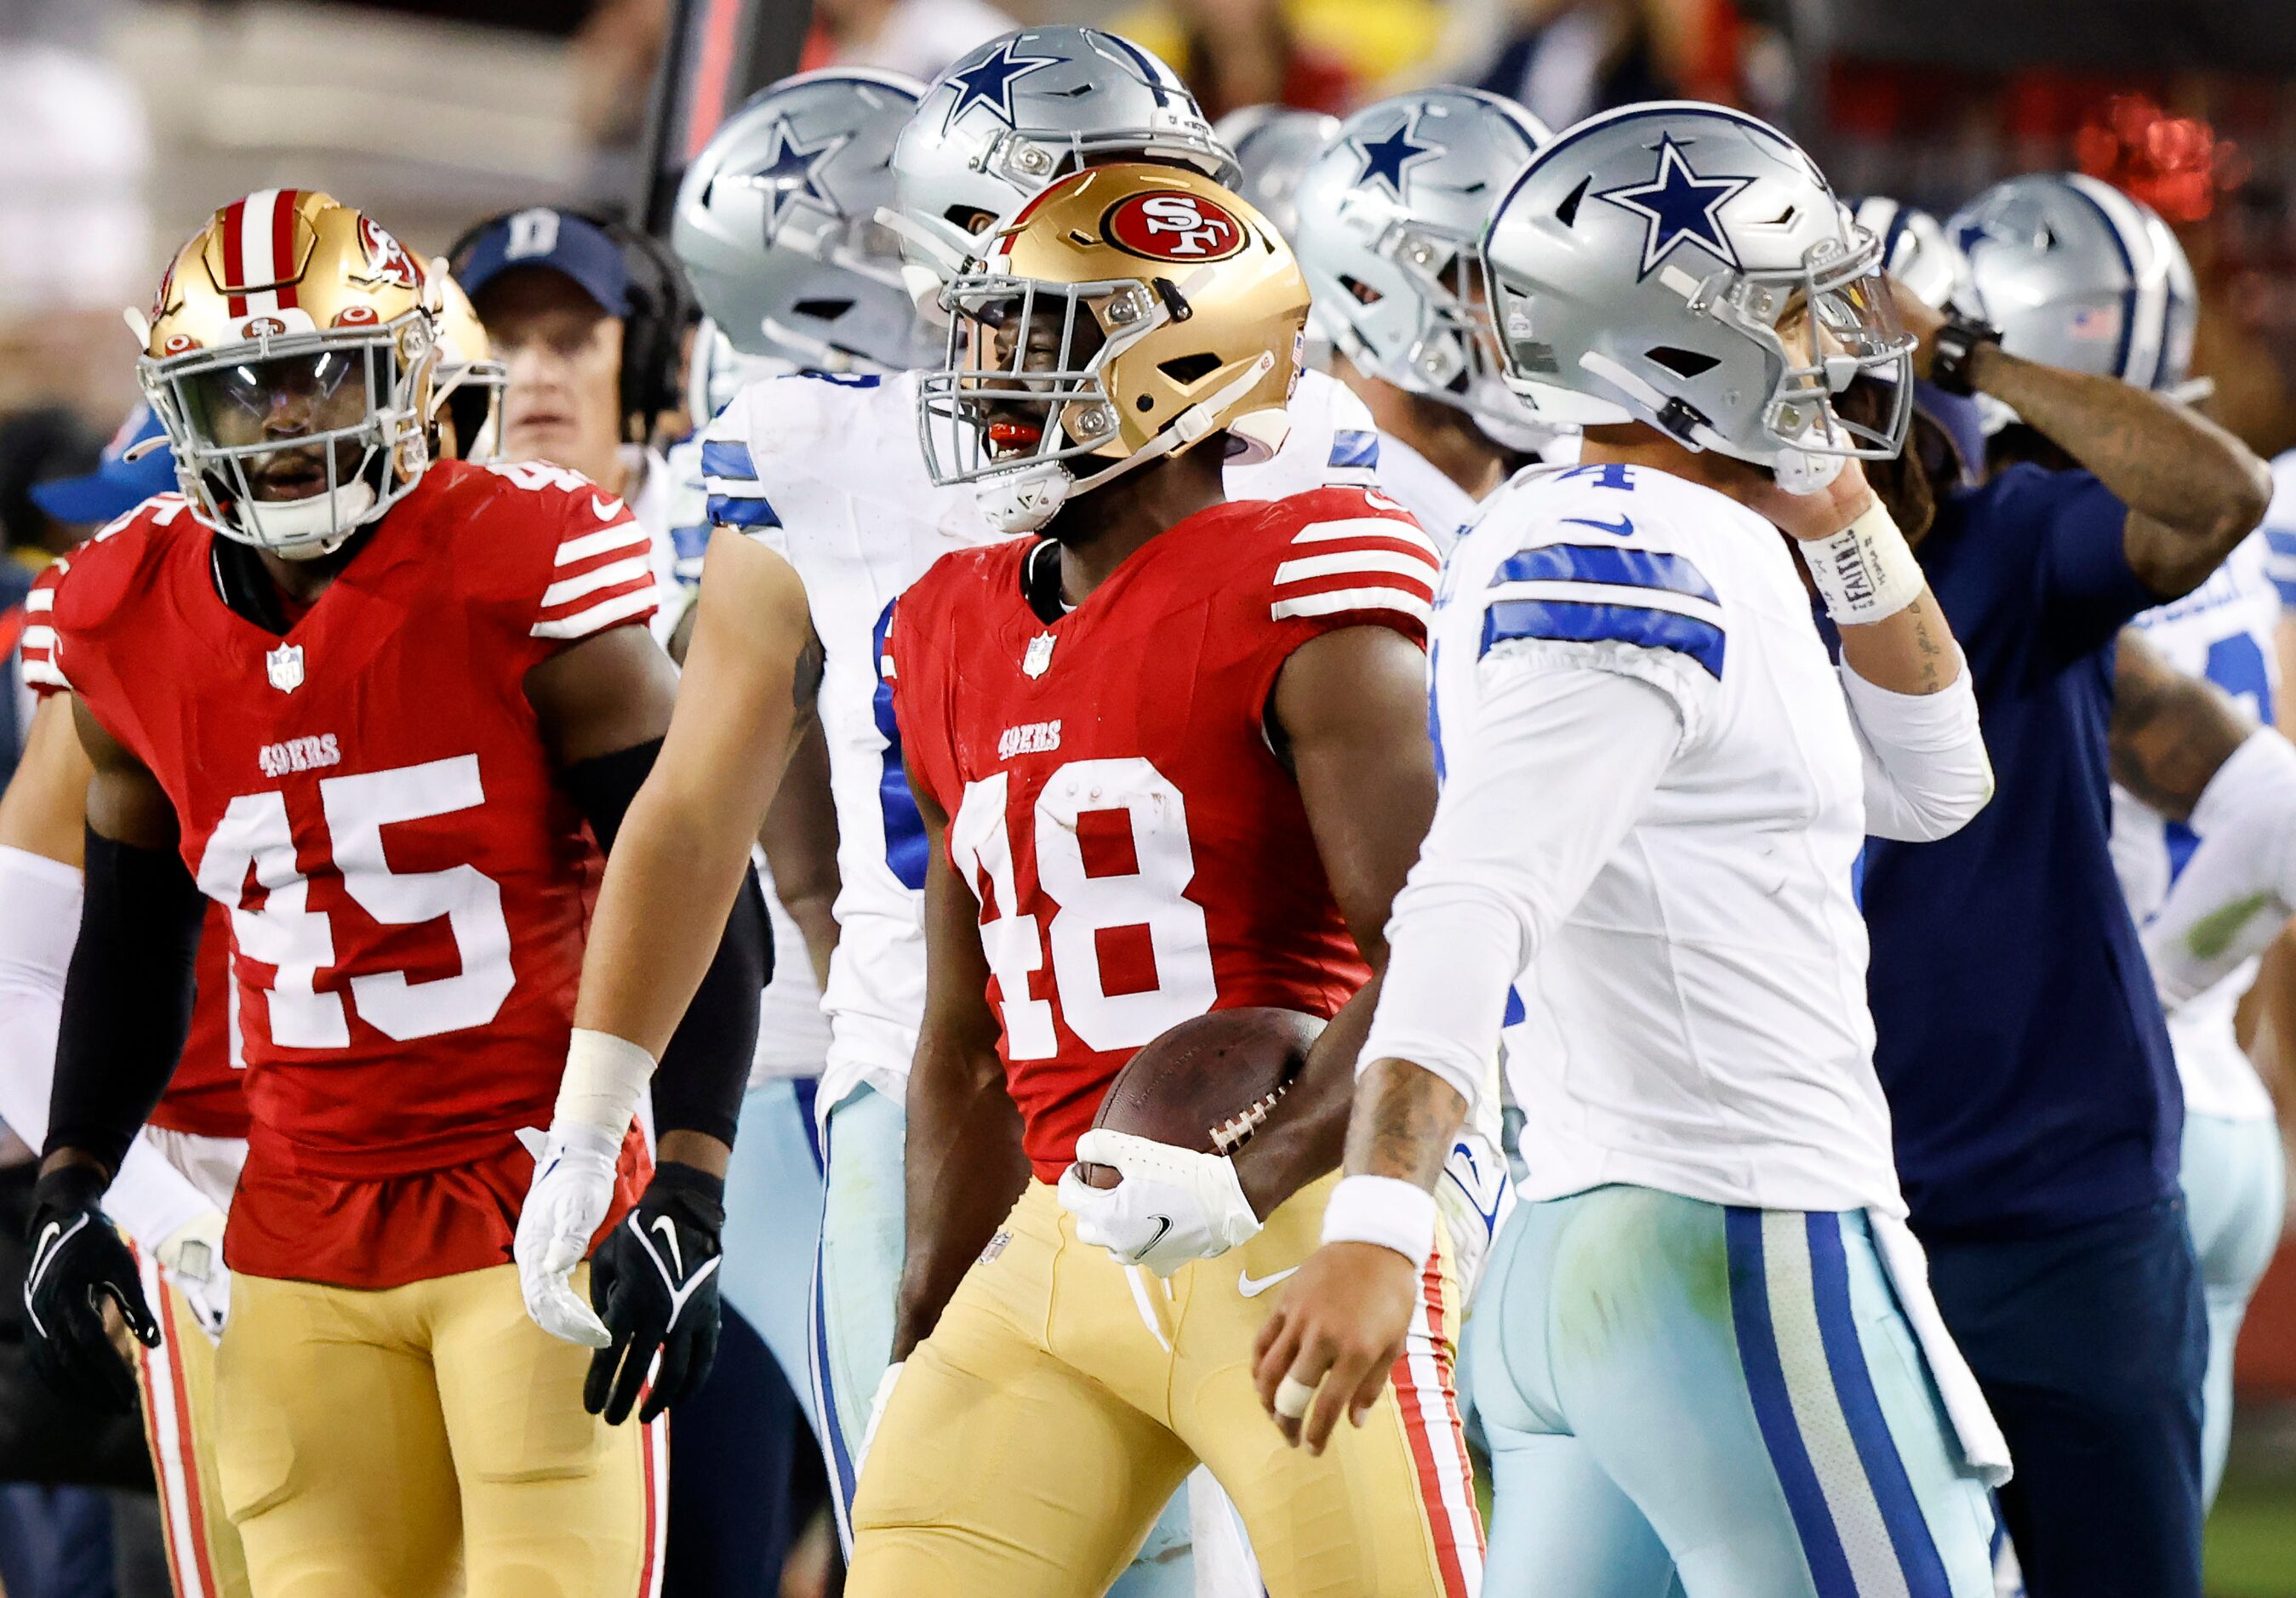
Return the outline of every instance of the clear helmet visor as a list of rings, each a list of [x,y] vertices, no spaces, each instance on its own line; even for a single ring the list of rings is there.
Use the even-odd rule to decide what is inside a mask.
[[[426,418],[415,415],[411,396],[437,357],[424,325],[387,326],[349,338],[338,332],[297,334],[142,364],[145,391],[167,427],[183,488],[203,520],[235,539],[299,556],[333,547],[401,495],[428,463]],[[412,367],[400,358],[402,345],[414,354]]]
[[[221,471],[228,497],[241,501],[275,502],[307,498],[329,489],[331,473],[340,481],[357,476],[376,444],[369,421],[387,400],[387,380],[378,368],[382,351],[369,345],[216,363],[182,373],[175,381],[185,423],[199,442],[209,472]]]
[[[1871,234],[1854,227],[1846,241],[1825,240],[1812,248],[1797,269],[1724,275],[1700,291],[1718,319],[1762,345],[1772,356],[1777,374],[1763,414],[1764,426],[1780,446],[1808,455],[1884,459],[1898,455],[1910,422],[1913,398],[1911,357],[1916,340],[1902,325],[1880,263],[1880,246]],[[1885,403],[1847,414],[1838,401],[1861,378]]]

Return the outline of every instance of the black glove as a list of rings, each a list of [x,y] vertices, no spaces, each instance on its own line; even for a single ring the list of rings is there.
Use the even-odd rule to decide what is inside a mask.
[[[627,1417],[659,1351],[661,1363],[639,1417],[648,1422],[706,1381],[713,1364],[721,1325],[718,1274],[721,1259],[724,1181],[691,1166],[663,1162],[635,1207],[595,1250],[591,1263],[591,1298],[613,1341],[594,1356],[583,1396],[587,1411],[618,1425]]]
[[[31,1253],[24,1281],[28,1351],[32,1366],[53,1389],[107,1413],[132,1412],[138,1401],[135,1376],[106,1332],[100,1299],[107,1294],[117,1305],[130,1332],[147,1347],[157,1347],[160,1331],[143,1292],[134,1257],[97,1207],[106,1182],[96,1167],[72,1163],[50,1171],[37,1178],[27,1233]]]

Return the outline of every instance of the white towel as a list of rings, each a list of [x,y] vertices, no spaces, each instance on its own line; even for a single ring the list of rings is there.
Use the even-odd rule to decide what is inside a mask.
[[[1978,1383],[1946,1326],[1931,1291],[1924,1250],[1903,1221],[1870,1209],[1866,1213],[1877,1250],[1925,1359],[1958,1444],[1964,1465],[1991,1488],[2009,1480],[2013,1470],[2008,1446]]]

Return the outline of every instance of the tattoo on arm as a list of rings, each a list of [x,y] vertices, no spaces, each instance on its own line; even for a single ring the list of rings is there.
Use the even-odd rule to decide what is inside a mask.
[[[2185,821],[2215,773],[2253,730],[2252,725],[2218,688],[2177,670],[2133,628],[2121,634],[2116,668],[2114,704],[2109,729],[2110,765],[2114,780],[2155,811],[2173,820]]]
[[[1935,601],[1925,597],[1913,607],[1915,646],[1920,656],[1921,692],[1925,694],[1939,692],[1945,684],[1942,676],[1951,659],[1947,643],[1939,638],[1934,617]]]
[[[1440,1174],[1452,1143],[1465,1117],[1467,1105],[1456,1090],[1432,1073],[1401,1060],[1377,1061],[1357,1083],[1357,1101],[1349,1123],[1344,1168],[1348,1174],[1390,1176],[1431,1189]]]

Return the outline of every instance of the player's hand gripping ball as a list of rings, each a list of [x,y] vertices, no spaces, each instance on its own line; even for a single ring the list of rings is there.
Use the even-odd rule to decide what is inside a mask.
[[[1193,1260],[1211,1258],[1250,1239],[1262,1225],[1242,1192],[1232,1158],[1264,1124],[1299,1071],[1323,1021],[1279,1008],[1241,1008],[1210,1012],[1173,1028],[1142,1049],[1111,1082],[1092,1129],[1078,1141],[1078,1160],[1059,1184],[1060,1202],[1076,1217],[1078,1238],[1108,1250],[1119,1261],[1169,1275]]]

